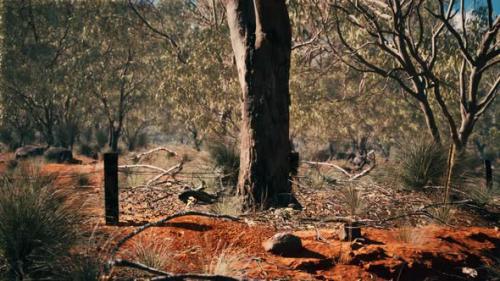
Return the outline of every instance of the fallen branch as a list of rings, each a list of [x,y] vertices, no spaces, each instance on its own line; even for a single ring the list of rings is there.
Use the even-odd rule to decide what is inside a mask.
[[[304,218],[300,220],[305,221],[317,221],[323,223],[336,222],[349,223],[353,223],[355,222],[361,225],[371,225],[382,224],[391,221],[406,217],[413,216],[422,215],[438,221],[448,226],[453,227],[447,223],[436,217],[427,211],[427,209],[432,208],[448,205],[465,205],[473,201],[468,199],[464,200],[452,202],[447,202],[435,203],[420,207],[420,208],[415,211],[406,213],[399,215],[383,219],[378,220],[366,219],[360,220],[354,219],[350,217],[341,217],[337,216],[318,219],[314,218]]]
[[[327,166],[335,168],[340,171],[348,177],[349,177],[348,181],[352,181],[357,179],[367,174],[374,169],[376,165],[373,165],[368,168],[357,174],[353,175],[347,171],[343,168],[335,164],[326,162],[303,161],[302,161],[304,163],[311,165],[320,165]]]
[[[180,162],[180,163],[174,166],[173,166],[167,170],[152,178],[146,183],[146,186],[149,186],[156,181],[163,177],[167,175],[172,175],[172,176],[180,172],[183,168],[183,162]]]
[[[436,217],[427,211],[427,209],[449,205],[458,205],[467,204],[472,202],[472,200],[466,199],[468,200],[464,200],[452,202],[447,202],[435,203],[420,207],[419,209],[413,212],[411,212],[395,216],[380,220],[376,221],[372,221],[380,224],[405,217],[412,216],[421,215],[426,216],[432,219],[434,219],[448,226],[453,227],[453,226]]]
[[[143,225],[139,227],[121,239],[117,243],[110,252],[111,260],[113,260],[118,251],[125,242],[147,229],[151,227],[158,226],[163,224],[175,218],[186,216],[201,216],[215,218],[226,219],[234,221],[239,221],[239,218],[227,215],[221,215],[202,212],[190,211],[181,212],[174,214],[162,219],[155,222],[151,222]]]
[[[118,166],[119,169],[126,170],[134,168],[144,168],[158,171],[164,173],[168,171],[164,169],[156,166],[143,164],[134,164],[132,165],[124,165]]]
[[[244,280],[231,277],[221,275],[217,275],[201,274],[187,273],[189,274],[176,274],[178,275],[173,274],[169,276],[162,276],[154,277],[149,280],[154,281],[174,281],[195,280],[204,280],[225,281],[239,281]],[[243,279],[245,280],[249,280],[250,279]]]
[[[368,168],[357,174],[349,178],[349,181],[352,181],[357,179],[367,174],[372,170],[374,169],[376,165],[373,165]]]
[[[353,176],[347,171],[341,167],[335,164],[326,162],[322,162],[306,161],[301,161],[304,163],[311,165],[321,165],[326,166],[333,167],[337,169],[346,175],[346,176],[351,177]]]
[[[123,267],[131,268],[136,269],[150,273],[154,274],[159,275],[171,276],[171,274],[167,272],[154,268],[145,265],[141,263],[121,259],[117,259],[109,263],[110,266]]]
[[[139,270],[153,274],[160,275],[149,280],[179,280],[179,281],[188,279],[209,280],[235,281],[239,281],[241,279],[236,279],[231,277],[219,275],[197,274],[193,273],[183,274],[176,274],[168,272],[147,266],[141,263],[120,259],[118,259],[113,261],[111,265],[118,267],[125,267]]]
[[[173,194],[169,193],[166,194],[168,195],[162,196],[153,200],[152,203],[155,203],[164,199],[171,197]]]
[[[319,218],[303,218],[300,220],[305,221],[316,221],[324,223],[329,222],[337,222],[348,223],[359,222],[359,220],[356,220],[350,217],[343,217],[331,216],[333,217]]]
[[[150,154],[160,151],[165,151],[172,155],[177,156],[177,153],[165,147],[158,147],[151,150],[141,153],[135,155],[131,157],[131,160],[136,161],[138,161],[143,157]]]

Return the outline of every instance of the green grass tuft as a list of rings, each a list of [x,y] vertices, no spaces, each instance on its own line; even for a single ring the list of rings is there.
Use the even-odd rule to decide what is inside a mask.
[[[65,203],[64,196],[53,188],[47,178],[38,174],[31,174],[21,178],[5,178],[0,181],[0,255],[5,259],[7,280],[46,279],[51,273],[59,258],[67,255],[70,247],[76,243],[77,239],[75,224],[80,221],[79,212]]]
[[[427,185],[437,183],[442,179],[446,172],[447,162],[447,152],[439,145],[430,140],[418,139],[417,140],[409,141],[400,146],[400,150],[397,156],[397,160],[399,164],[398,174],[397,175],[403,185],[408,188],[416,190],[420,190]]]

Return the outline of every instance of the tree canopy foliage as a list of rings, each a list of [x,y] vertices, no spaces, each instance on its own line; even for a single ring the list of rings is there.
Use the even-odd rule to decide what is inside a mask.
[[[214,139],[238,142],[241,97],[223,2],[211,0],[187,1],[52,1],[4,1],[2,9],[1,115],[0,139],[12,148],[35,142],[70,147],[76,144],[98,145],[103,140],[115,151],[121,143],[133,150],[146,135],[153,141],[174,140],[191,143],[197,147]],[[366,144],[386,154],[400,140],[428,130],[436,140],[453,142],[458,145],[475,144],[482,154],[498,153],[499,137],[497,101],[499,69],[498,13],[490,13],[488,1],[472,10],[461,10],[458,2],[421,0],[355,1],[289,0],[288,7],[293,31],[292,64],[290,81],[291,103],[291,137],[297,149],[307,151],[329,145],[338,151],[355,150]]]

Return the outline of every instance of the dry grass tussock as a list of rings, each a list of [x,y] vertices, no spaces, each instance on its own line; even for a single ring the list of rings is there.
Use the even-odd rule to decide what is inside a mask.
[[[149,237],[145,237],[134,242],[132,249],[130,250],[130,254],[133,258],[133,260],[150,267],[163,270],[167,268],[173,257],[169,248],[169,239],[158,240],[151,236]]]
[[[243,251],[234,247],[231,243],[226,245],[221,241],[219,241],[215,252],[216,254],[206,263],[205,268],[205,273],[210,274],[217,275],[221,275],[234,277],[241,278],[245,276],[245,270],[248,266],[250,261]]]
[[[242,214],[242,208],[241,210],[242,202],[241,198],[240,198],[236,196],[231,196],[233,197],[223,197],[217,202],[210,207],[210,211],[216,214],[235,216],[236,217]]]
[[[399,242],[415,246],[421,245],[425,243],[425,230],[421,228],[415,227],[409,224],[406,224],[396,229],[395,237]]]

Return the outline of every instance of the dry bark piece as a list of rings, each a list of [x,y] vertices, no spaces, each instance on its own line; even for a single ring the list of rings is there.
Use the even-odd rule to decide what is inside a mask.
[[[265,250],[272,253],[285,256],[289,256],[294,255],[298,253],[303,249],[301,240],[299,237],[287,232],[281,232],[283,233],[278,233],[273,236],[261,244]]]

